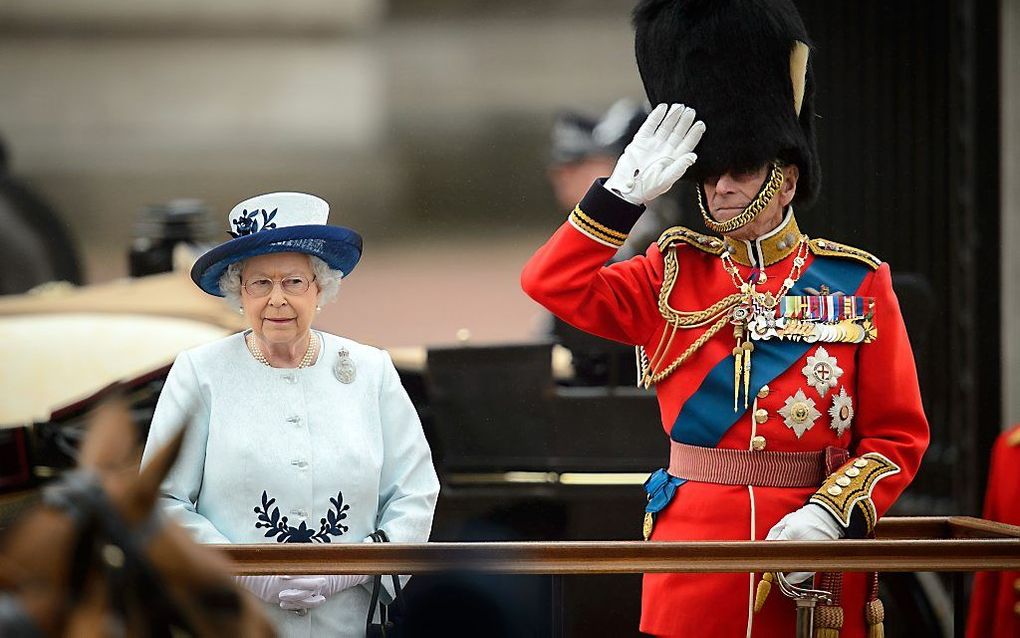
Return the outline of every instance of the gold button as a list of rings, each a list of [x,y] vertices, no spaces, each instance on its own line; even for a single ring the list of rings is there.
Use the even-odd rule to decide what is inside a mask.
[[[759,435],[752,437],[751,442],[751,446],[753,450],[763,450],[766,446],[766,441],[765,437]]]
[[[864,459],[857,459],[854,463],[853,465],[857,468],[861,468],[862,469],[868,466],[868,461]]]
[[[759,408],[754,413],[754,418],[757,424],[761,424],[765,423],[768,419],[769,415],[767,410]]]
[[[841,476],[836,479],[836,484],[842,487],[848,487],[851,483],[851,479],[845,476]]]
[[[1016,603],[1015,604],[1013,610],[1016,615],[1020,615],[1020,602]]]
[[[856,477],[860,474],[860,470],[855,467],[850,467],[845,471],[845,475],[852,478]]]
[[[1020,578],[1016,578],[1018,579],[1015,579],[1013,585],[1014,589],[1018,592],[1020,592]]]
[[[834,485],[834,486],[829,487],[827,491],[829,495],[835,496],[839,496],[842,492],[842,488],[839,487]]]
[[[759,399],[763,399],[767,398],[770,392],[770,389],[768,385],[765,385],[758,391],[757,396]]]

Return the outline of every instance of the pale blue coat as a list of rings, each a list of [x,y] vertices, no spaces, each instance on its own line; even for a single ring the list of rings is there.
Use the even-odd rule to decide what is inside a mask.
[[[425,542],[429,537],[439,485],[420,422],[387,352],[318,331],[324,345],[315,364],[303,369],[269,369],[250,356],[242,332],[181,353],[172,366],[155,411],[142,463],[186,421],[190,426],[179,459],[163,484],[163,509],[203,543],[364,542],[373,531],[382,528],[393,542]],[[302,618],[267,603],[266,607],[283,636],[364,636],[370,585],[345,590]],[[341,350],[346,348],[355,367],[355,380],[349,384],[339,382],[333,371]]]

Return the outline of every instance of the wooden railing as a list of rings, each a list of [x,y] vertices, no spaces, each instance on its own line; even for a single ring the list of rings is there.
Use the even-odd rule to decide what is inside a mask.
[[[588,574],[665,572],[858,571],[937,571],[1020,570],[1020,528],[970,517],[883,518],[877,527],[877,539],[816,542],[650,542],[630,541],[608,542],[499,542],[388,544],[352,543],[324,544],[218,545],[232,559],[237,574],[420,574],[464,570],[512,574]]]

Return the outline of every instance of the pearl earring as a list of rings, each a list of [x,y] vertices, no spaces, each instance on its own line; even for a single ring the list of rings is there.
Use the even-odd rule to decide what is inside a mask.
[[[318,306],[316,306],[316,311],[318,312],[322,310],[321,306],[316,305]]]
[[[238,313],[242,315],[244,314],[244,308],[242,307],[238,307]]]

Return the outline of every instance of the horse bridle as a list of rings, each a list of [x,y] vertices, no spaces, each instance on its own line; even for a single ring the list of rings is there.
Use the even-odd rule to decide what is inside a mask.
[[[169,636],[171,627],[176,635],[197,635],[194,624],[165,586],[143,550],[163,524],[163,519],[155,509],[147,519],[133,529],[128,526],[107,497],[97,476],[87,470],[77,470],[67,474],[59,482],[43,488],[43,504],[65,512],[75,524],[75,544],[70,576],[67,606],[72,607],[82,598],[89,569],[98,564],[106,577],[111,608],[123,631],[128,611],[128,593],[146,592],[145,612],[149,636]],[[13,595],[0,593],[0,635],[41,636],[41,632]],[[233,601],[222,601],[236,609],[241,605],[239,598]]]

